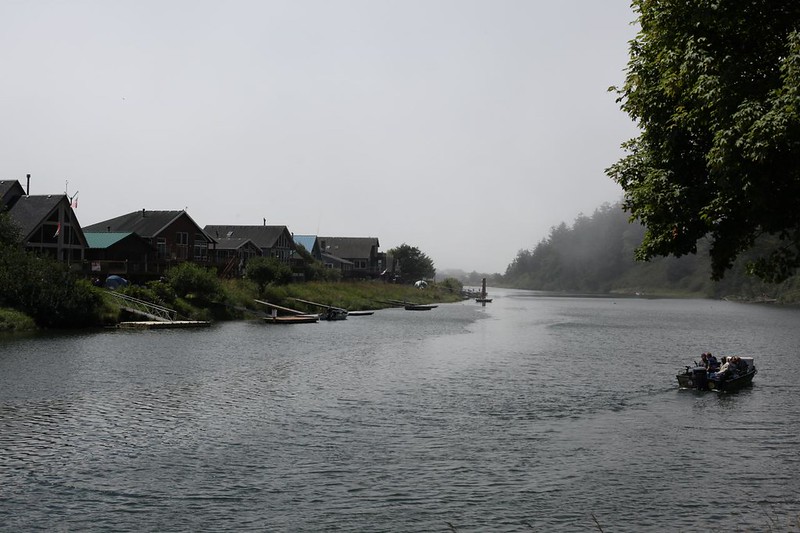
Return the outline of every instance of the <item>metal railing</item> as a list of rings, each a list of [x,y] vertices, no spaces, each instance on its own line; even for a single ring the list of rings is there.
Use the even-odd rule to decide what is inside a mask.
[[[109,289],[108,293],[123,302],[123,308],[129,311],[146,316],[156,321],[176,321],[178,314],[176,310],[171,309],[146,301],[135,298]]]

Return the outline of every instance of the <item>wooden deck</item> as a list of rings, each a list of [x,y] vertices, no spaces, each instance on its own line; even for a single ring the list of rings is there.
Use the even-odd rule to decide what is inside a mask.
[[[175,320],[177,321],[134,321],[120,322],[116,327],[120,329],[159,329],[182,328],[190,328],[207,327],[211,325],[211,322],[207,321]]]
[[[320,319],[318,315],[292,315],[290,316],[274,316],[264,317],[263,319],[266,323],[273,324],[289,324],[312,323],[319,322]]]

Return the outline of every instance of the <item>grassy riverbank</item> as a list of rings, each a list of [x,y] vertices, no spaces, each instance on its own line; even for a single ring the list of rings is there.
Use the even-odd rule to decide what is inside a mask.
[[[132,297],[175,310],[181,318],[196,320],[232,320],[252,318],[267,313],[267,308],[255,300],[261,300],[306,312],[319,312],[321,308],[297,302],[296,298],[351,310],[373,310],[391,306],[390,299],[418,303],[439,303],[454,302],[461,299],[460,283],[432,284],[423,290],[407,285],[390,284],[374,281],[352,282],[323,282],[293,283],[285,285],[269,285],[263,288],[248,280],[222,280],[198,270],[189,276],[127,287],[117,290]],[[112,326],[124,320],[136,320],[141,318],[125,311],[119,301],[105,289],[84,284],[83,288],[89,295],[84,313],[89,319],[84,321],[83,327]],[[37,324],[36,318],[16,309],[0,308],[0,332],[13,332],[30,331],[39,328],[81,327],[72,323],[54,319],[45,324]]]
[[[10,333],[36,330],[36,325],[33,319],[27,315],[14,309],[0,308],[0,333]]]
[[[303,305],[293,299],[297,298],[351,310],[373,310],[387,307],[390,300],[424,303],[434,303],[453,302],[461,300],[460,293],[437,285],[421,290],[408,285],[387,284],[379,282],[325,283],[313,283],[294,284],[270,288],[265,295],[267,300],[302,310],[314,311],[319,309]]]
[[[320,312],[319,307],[302,303],[295,299],[300,299],[351,310],[373,310],[391,306],[390,299],[418,303],[443,303],[461,300],[460,286],[448,284],[433,284],[423,290],[407,285],[390,284],[374,281],[350,282],[320,282],[294,283],[283,285],[270,285],[261,290],[255,283],[245,280],[218,280],[211,286],[205,286],[203,290],[177,291],[170,283],[154,282],[144,286],[127,287],[123,291],[128,295],[176,310],[183,317],[196,320],[232,320],[249,318],[264,314],[268,309],[255,301],[260,300],[306,312]],[[118,305],[111,297],[106,296],[106,305]]]

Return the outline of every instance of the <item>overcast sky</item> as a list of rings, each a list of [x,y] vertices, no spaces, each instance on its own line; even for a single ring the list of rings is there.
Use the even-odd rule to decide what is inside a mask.
[[[621,189],[603,173],[622,154],[619,145],[636,131],[606,88],[622,83],[634,17],[627,0],[406,0],[60,1],[0,0],[0,179],[20,179],[31,173],[31,194],[79,192],[77,215],[83,226],[139,209],[187,210],[197,224],[285,224],[292,233],[379,238],[382,251],[406,242],[431,256],[437,268],[502,273],[520,249],[533,248],[553,227],[622,197]]]

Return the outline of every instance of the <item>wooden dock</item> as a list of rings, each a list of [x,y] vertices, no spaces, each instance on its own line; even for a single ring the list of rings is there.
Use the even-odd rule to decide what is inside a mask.
[[[267,324],[291,324],[312,323],[316,323],[320,321],[319,315],[313,314],[307,315],[271,316],[262,318]]]
[[[117,323],[117,328],[122,329],[160,329],[183,328],[190,328],[209,327],[212,323],[209,321],[177,320],[173,321],[129,321]]]

